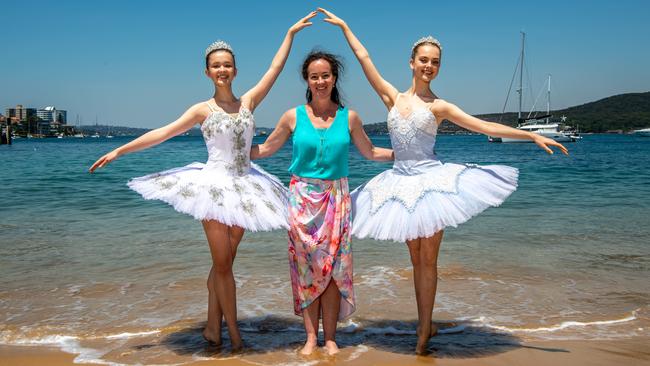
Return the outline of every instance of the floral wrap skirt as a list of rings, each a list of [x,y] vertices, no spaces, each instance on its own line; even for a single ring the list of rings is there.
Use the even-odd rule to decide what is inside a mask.
[[[355,303],[353,285],[353,265],[350,238],[350,223],[351,203],[347,179],[327,180],[297,177],[293,175],[289,188],[289,231],[288,252],[293,295],[294,311],[296,315],[301,315],[303,310],[319,297],[329,285],[333,280],[341,294],[339,320],[345,318],[355,311]]]

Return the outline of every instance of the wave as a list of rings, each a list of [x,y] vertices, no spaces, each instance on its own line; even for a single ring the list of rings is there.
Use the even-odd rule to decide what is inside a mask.
[[[588,322],[574,321],[567,321],[548,327],[524,328],[526,327],[510,327],[491,324],[486,321],[487,317],[481,317],[469,320],[472,322],[480,324],[485,327],[511,333],[551,333],[572,328],[580,328],[592,326],[611,325],[630,322],[638,319],[637,313],[642,309],[636,309],[629,315],[622,318],[609,320],[601,320]]]
[[[189,355],[195,361],[214,359],[200,351],[202,323],[198,324],[183,322],[157,328],[101,334],[83,335],[57,334],[20,337],[15,330],[0,330],[0,344],[26,346],[54,346],[65,352],[77,355],[74,361],[75,363],[117,364],[107,360],[110,354],[126,345],[126,340],[142,337],[147,344],[165,344],[165,340],[174,347],[186,347],[197,351]],[[613,332],[611,327],[646,319],[638,314],[642,309],[637,309],[619,318],[588,321],[566,321],[550,326],[516,327],[499,324],[484,316],[456,320],[451,323],[437,322],[441,344],[464,342],[477,342],[481,338],[486,345],[490,342],[516,342],[517,335],[531,334],[544,338],[562,331],[592,327],[607,327],[608,335],[617,337],[637,335],[637,330],[627,327]],[[410,350],[412,339],[416,334],[414,321],[360,319],[354,318],[342,323],[338,330],[342,343],[355,346],[346,360],[351,361],[360,357],[372,347],[385,347],[392,352],[392,348]],[[304,331],[300,319],[273,315],[242,319],[240,328],[254,350],[261,352],[277,351],[304,341]],[[573,334],[570,339],[591,339],[593,331],[589,330]],[[567,333],[560,333],[563,337]]]

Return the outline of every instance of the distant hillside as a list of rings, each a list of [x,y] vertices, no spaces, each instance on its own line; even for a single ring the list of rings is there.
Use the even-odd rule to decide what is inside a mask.
[[[650,92],[643,93],[631,93],[616,95],[593,102],[560,110],[552,111],[553,119],[558,119],[563,115],[567,117],[566,125],[574,126],[578,125],[581,132],[593,132],[598,133],[612,131],[627,131],[641,128],[650,127]],[[517,113],[509,112],[504,114],[496,113],[475,115],[477,117],[489,121],[500,122],[507,125],[516,126]],[[369,134],[387,134],[386,122],[363,126]],[[446,121],[440,127],[440,133],[462,133],[467,131]],[[540,116],[546,112],[537,112]]]

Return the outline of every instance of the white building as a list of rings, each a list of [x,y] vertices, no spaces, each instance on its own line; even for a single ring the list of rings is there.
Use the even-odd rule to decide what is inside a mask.
[[[47,122],[53,122],[61,124],[67,124],[67,111],[63,110],[58,110],[53,106],[48,106],[44,108],[37,110],[37,117],[41,119],[42,121]]]

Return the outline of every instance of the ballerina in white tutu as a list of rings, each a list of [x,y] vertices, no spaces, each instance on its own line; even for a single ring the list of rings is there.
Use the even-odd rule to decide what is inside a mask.
[[[566,148],[553,140],[536,134],[481,120],[467,114],[455,105],[438,98],[430,89],[430,84],[439,72],[442,46],[431,36],[420,39],[413,45],[411,55],[412,83],[409,89],[401,93],[381,76],[373,64],[366,50],[344,21],[325,9],[318,9],[328,17],[324,20],[340,27],[370,83],[388,109],[387,122],[395,158],[393,169],[383,172],[352,192],[353,206],[352,235],[407,243],[414,271],[414,281],[419,320],[416,353],[425,353],[428,339],[438,331],[431,321],[437,285],[437,259],[444,228],[448,226],[455,227],[491,206],[499,206],[517,187],[518,172],[516,168],[500,165],[480,166],[472,164],[457,164],[443,163],[433,154],[439,121],[448,120],[469,130],[488,135],[532,140],[549,154],[553,153],[549,146],[554,146],[567,155]]]
[[[222,316],[226,321],[233,351],[242,348],[242,341],[237,324],[236,291],[232,267],[238,246],[245,230],[257,231],[287,228],[287,190],[278,179],[250,162],[249,155],[255,127],[252,113],[268,93],[283,68],[290,51],[294,36],[298,31],[312,24],[309,20],[317,14],[312,12],[292,26],[288,31],[268,70],[254,87],[238,98],[232,93],[232,83],[237,73],[233,49],[226,43],[218,40],[206,49],[206,75],[214,82],[215,90],[213,97],[191,107],[177,120],[165,126],[152,131],[104,155],[91,166],[90,173],[123,155],[153,146],[182,133],[199,123],[209,154],[207,163],[195,163],[182,167],[133,179],[127,183],[129,187],[139,193],[146,199],[159,199],[173,206],[177,211],[191,215],[202,222],[210,248],[213,264],[208,277],[208,321],[202,335],[209,343],[221,345]]]

